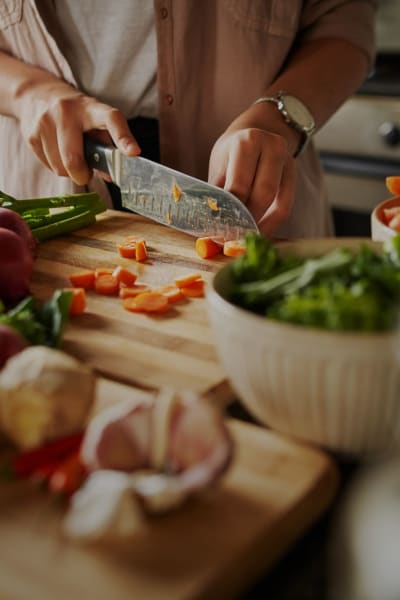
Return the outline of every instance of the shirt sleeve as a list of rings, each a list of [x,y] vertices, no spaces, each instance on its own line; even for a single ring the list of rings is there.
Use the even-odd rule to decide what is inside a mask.
[[[355,45],[365,52],[371,64],[373,63],[375,48],[375,16],[378,3],[377,0],[305,0],[300,21],[300,26],[298,40],[302,42],[325,38],[335,38],[343,39]]]

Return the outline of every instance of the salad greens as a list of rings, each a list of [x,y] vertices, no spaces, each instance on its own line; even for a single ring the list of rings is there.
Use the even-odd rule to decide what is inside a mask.
[[[65,324],[67,323],[69,312],[69,307],[72,300],[72,292],[65,290],[56,290],[50,299],[41,305],[33,296],[28,296],[12,309],[6,312],[0,306],[0,323],[8,326],[16,330],[26,340],[28,344],[37,345],[44,345],[52,347],[59,347]]]
[[[283,255],[268,240],[257,234],[252,233],[246,236],[246,254],[234,260],[231,265],[234,284],[231,299],[235,304],[272,319],[332,330],[382,331],[394,328],[398,322],[400,305],[400,234],[385,242],[381,254],[363,242],[357,250],[340,247],[318,257],[302,258],[295,255]]]
[[[89,192],[44,198],[18,200],[0,191],[0,207],[11,209],[20,214],[29,226],[35,239],[39,242],[58,235],[69,233],[83,227],[93,224],[96,219],[96,215],[106,210],[106,205],[97,193]]]

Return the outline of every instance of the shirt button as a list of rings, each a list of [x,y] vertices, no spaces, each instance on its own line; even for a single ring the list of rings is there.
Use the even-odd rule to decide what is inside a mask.
[[[168,9],[166,7],[162,7],[160,10],[160,15],[162,19],[166,19],[168,16]]]
[[[173,103],[174,99],[172,95],[170,94],[166,94],[165,97],[165,101],[167,105],[171,105]]]

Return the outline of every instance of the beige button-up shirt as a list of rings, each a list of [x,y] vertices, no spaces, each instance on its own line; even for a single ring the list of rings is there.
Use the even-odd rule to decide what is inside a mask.
[[[295,41],[332,37],[346,39],[363,50],[373,60],[374,0],[201,0],[154,0],[158,55],[158,85],[161,157],[165,164],[203,179],[207,178],[209,156],[214,143],[232,121],[251,104],[276,77]],[[33,0],[3,0],[0,4],[0,48],[27,62],[40,66],[71,83],[76,84],[71,70],[44,22]],[[67,178],[56,176],[39,162],[23,140],[16,119],[0,115],[0,139],[8,142],[0,145],[0,189],[17,197],[22,198],[74,192],[79,189]],[[322,173],[314,147],[311,143],[298,159],[298,172],[295,202],[291,216],[278,234],[287,237],[313,237],[331,234],[330,213],[324,191]],[[98,190],[105,197],[109,197],[104,183],[94,176],[90,187]]]

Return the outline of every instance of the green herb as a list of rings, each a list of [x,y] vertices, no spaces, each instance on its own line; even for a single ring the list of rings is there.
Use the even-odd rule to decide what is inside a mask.
[[[106,205],[97,193],[91,192],[66,195],[44,198],[18,200],[0,191],[0,206],[13,210],[21,215],[30,227],[35,238],[40,241],[59,235],[69,233],[83,227],[93,224],[96,219],[96,215],[106,210]]]
[[[302,259],[293,255],[284,256],[266,239],[251,233],[246,239],[247,253],[232,263],[234,285],[232,299],[236,304],[273,319],[332,330],[380,331],[394,328],[397,324],[400,305],[400,234],[384,244],[382,254],[363,243],[356,252],[346,248],[338,248],[321,256]]]
[[[0,323],[7,325],[13,328],[24,337],[28,344],[35,345],[44,345],[52,347],[58,347],[60,343],[64,328],[68,319],[69,309],[72,298],[72,292],[63,290],[56,290],[51,298],[46,303],[40,304],[34,296],[30,296],[21,301],[16,307],[5,313],[0,314]]]

